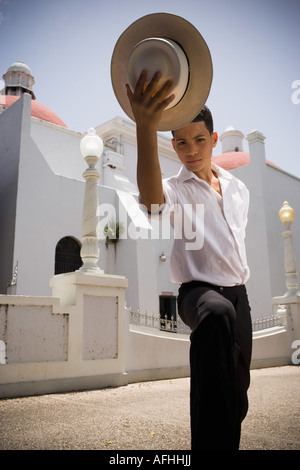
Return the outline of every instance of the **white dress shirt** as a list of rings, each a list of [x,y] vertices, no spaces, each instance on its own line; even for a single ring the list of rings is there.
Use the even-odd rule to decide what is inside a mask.
[[[162,214],[171,214],[171,222],[174,229],[174,241],[170,264],[172,281],[181,283],[196,280],[206,282],[220,286],[231,286],[244,284],[249,279],[249,269],[247,265],[245,245],[244,241],[249,203],[249,193],[245,185],[233,175],[219,167],[211,165],[219,179],[222,196],[213,189],[210,185],[183,166],[177,175],[163,180],[165,203]]]

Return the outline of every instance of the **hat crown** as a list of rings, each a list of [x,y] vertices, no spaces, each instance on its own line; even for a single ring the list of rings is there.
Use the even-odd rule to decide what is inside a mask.
[[[175,98],[166,109],[174,107],[183,97],[187,88],[189,77],[189,67],[187,58],[181,47],[174,41],[170,39],[154,37],[152,38],[147,38],[139,42],[132,50],[128,58],[127,69],[128,82],[133,92],[140,74],[143,70],[147,70],[149,82],[157,71],[161,71],[161,78],[157,84],[157,90],[168,80],[172,81],[173,85],[167,96],[174,94]]]

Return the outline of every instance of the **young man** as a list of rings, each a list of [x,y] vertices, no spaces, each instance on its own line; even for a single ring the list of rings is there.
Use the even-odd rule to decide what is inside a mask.
[[[136,122],[138,153],[137,176],[141,202],[151,213],[151,208],[160,206],[163,212],[175,206],[182,208],[183,214],[187,207],[192,207],[195,228],[203,242],[194,249],[187,249],[187,240],[183,229],[181,238],[175,238],[171,258],[171,272],[172,280],[181,284],[178,297],[178,311],[183,321],[192,329],[190,353],[191,381],[190,404],[191,426],[191,449],[237,450],[239,446],[241,423],[246,415],[248,406],[247,393],[250,380],[249,370],[251,357],[252,335],[250,309],[244,284],[249,276],[244,243],[249,198],[248,191],[243,183],[229,173],[211,164],[212,149],[216,146],[218,137],[213,130],[213,121],[209,110],[205,106],[193,122],[173,132],[173,147],[183,165],[178,175],[162,181],[158,156],[156,128],[163,111],[173,99],[173,95],[165,98],[172,84],[167,81],[157,92],[157,84],[161,76],[159,72],[147,83],[147,73],[143,71],[133,93],[127,85],[127,93]],[[204,209],[204,218],[194,217],[200,204]]]

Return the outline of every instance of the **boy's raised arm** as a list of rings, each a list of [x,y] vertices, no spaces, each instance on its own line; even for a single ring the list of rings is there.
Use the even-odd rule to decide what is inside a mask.
[[[157,91],[157,86],[161,76],[160,72],[157,72],[149,83],[147,81],[147,71],[141,73],[134,92],[132,92],[128,84],[126,85],[128,98],[135,118],[136,126],[138,154],[137,173],[137,180],[140,193],[141,203],[146,207],[148,211],[151,211],[151,205],[162,205],[164,201],[161,172],[158,155],[157,138],[157,126],[164,110],[174,98],[174,94],[165,99],[165,96],[172,86],[172,82],[168,81],[160,88]]]

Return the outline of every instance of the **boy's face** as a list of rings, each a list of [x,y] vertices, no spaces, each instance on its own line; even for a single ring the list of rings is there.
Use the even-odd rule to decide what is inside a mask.
[[[211,157],[213,148],[217,145],[218,137],[216,132],[210,134],[206,127],[204,121],[191,123],[180,129],[174,131],[174,137],[172,140],[173,147],[177,154],[180,160],[187,169],[199,176],[205,171],[211,168]]]

